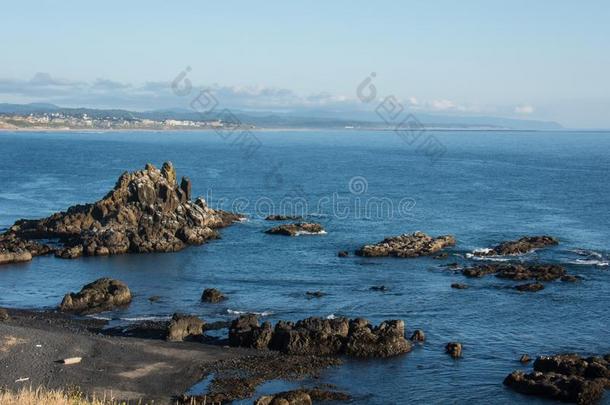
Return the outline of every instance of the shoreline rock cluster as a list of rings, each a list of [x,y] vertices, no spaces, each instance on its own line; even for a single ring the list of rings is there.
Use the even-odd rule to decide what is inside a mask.
[[[524,394],[543,397],[560,401],[576,403],[582,405],[595,403],[603,396],[604,390],[610,388],[610,353],[603,356],[582,357],[575,354],[562,354],[564,355],[544,356],[538,357],[533,364],[534,372],[526,373],[522,371],[514,371],[505,378],[504,384],[517,392]]]
[[[456,241],[452,235],[445,235],[434,238],[422,232],[417,232],[410,234],[405,234],[393,237],[386,238],[382,241],[378,243],[363,246],[355,252],[356,255],[367,257],[382,257],[387,256],[408,258],[431,255],[438,252],[444,248],[455,245]]]
[[[61,258],[76,258],[82,256],[102,256],[129,253],[162,252],[176,252],[190,245],[200,245],[219,236],[217,229],[227,226],[241,218],[235,214],[210,208],[202,197],[191,202],[191,181],[184,176],[178,183],[175,170],[171,162],[165,162],[160,170],[149,164],[142,170],[130,173],[126,172],[121,175],[114,188],[102,199],[94,203],[73,206],[64,211],[39,220],[19,220],[0,236],[0,264],[28,261],[35,256],[52,253]],[[61,246],[57,248],[36,242],[43,239],[55,241]]]
[[[465,276],[471,278],[480,278],[489,275],[494,275],[498,278],[519,281],[532,280],[536,282],[515,285],[514,288],[519,291],[535,292],[544,289],[544,285],[540,282],[546,282],[558,280],[566,282],[574,282],[578,280],[577,276],[567,274],[564,267],[556,264],[518,263],[495,263],[491,264],[484,264],[466,268],[460,272]]]
[[[269,322],[265,322],[261,325],[255,315],[244,315],[233,321],[229,330],[229,344],[234,347],[243,347],[273,350],[288,354],[309,355],[345,355],[362,358],[379,357],[390,357],[409,352],[412,344],[405,338],[405,329],[404,322],[400,320],[383,321],[379,326],[372,326],[367,320],[360,318],[350,320],[346,318],[326,319],[312,317],[296,322],[278,321],[274,328]]]

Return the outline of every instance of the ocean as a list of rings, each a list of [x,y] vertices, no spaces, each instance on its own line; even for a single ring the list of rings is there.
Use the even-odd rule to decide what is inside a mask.
[[[518,361],[521,354],[537,355],[567,352],[598,354],[610,352],[610,181],[610,132],[538,132],[480,131],[430,132],[444,152],[433,155],[390,131],[252,131],[256,142],[248,145],[234,138],[209,132],[0,132],[0,228],[7,228],[19,218],[41,218],[75,204],[98,200],[111,189],[122,172],[142,169],[148,161],[159,167],[166,160],[174,162],[178,175],[191,178],[194,196],[202,195],[211,206],[246,213],[248,220],[221,230],[221,239],[175,253],[131,255],[64,260],[42,256],[28,263],[0,266],[0,306],[45,309],[57,307],[64,294],[104,275],[126,281],[135,297],[128,308],[98,315],[118,323],[139,319],[163,319],[175,312],[195,313],[207,321],[229,320],[241,313],[256,312],[266,320],[298,320],[309,316],[364,317],[376,323],[386,319],[404,319],[408,332],[423,328],[428,339],[404,356],[383,360],[349,360],[342,366],[325,371],[318,383],[332,383],[354,395],[354,403],[385,404],[411,402],[436,403],[535,403],[539,400],[514,393],[503,386],[502,379],[514,369],[531,369]],[[581,279],[578,283],[551,282],[539,293],[521,293],[509,288],[516,283],[491,276],[468,280],[442,266],[447,263],[470,264],[465,254],[512,238],[544,234],[556,236],[560,245],[512,259],[562,264]],[[458,241],[447,259],[419,258],[414,259],[337,257],[338,250],[353,251],[364,244],[378,242],[385,237],[417,231],[435,235],[453,234]],[[326,234],[285,237],[263,233],[276,224],[262,219],[269,213],[302,214],[326,227]],[[218,288],[230,298],[219,304],[201,303],[201,292],[208,287]],[[463,358],[455,361],[443,352],[449,340],[463,343]],[[262,385],[260,393],[291,386],[283,381]],[[466,282],[471,288],[462,291],[450,288],[452,282]],[[323,291],[322,298],[308,298],[306,291]],[[387,292],[371,291],[371,286],[387,286]]]

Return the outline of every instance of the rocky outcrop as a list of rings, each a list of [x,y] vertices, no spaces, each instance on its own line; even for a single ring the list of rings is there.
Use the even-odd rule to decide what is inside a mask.
[[[43,255],[51,253],[54,250],[49,246],[38,243],[34,241],[26,240],[9,231],[7,233],[0,235],[0,265],[5,264],[25,262],[30,261],[35,256]]]
[[[317,388],[306,389],[305,387],[300,389],[283,392],[272,395],[266,395],[261,397],[254,401],[254,405],[303,405],[315,403],[319,401],[347,401],[351,400],[351,396],[346,393],[338,391],[333,391]]]
[[[40,220],[19,220],[0,237],[0,263],[28,260],[32,256],[52,252],[50,247],[36,243],[38,239],[56,240],[62,246],[54,250],[57,257],[74,258],[81,256],[100,256],[127,253],[166,252],[178,251],[189,245],[199,245],[218,236],[217,229],[229,225],[240,218],[234,214],[209,208],[202,198],[191,202],[191,184],[189,179],[184,177],[178,183],[174,166],[167,161],[160,170],[148,163],[144,170],[122,174],[113,189],[102,199],[94,203],[73,206],[64,211]]]
[[[288,224],[279,225],[264,232],[270,234],[290,236],[296,236],[304,234],[321,234],[325,232],[323,228],[320,224],[314,223],[304,223],[300,223]]]
[[[225,295],[219,290],[214,288],[208,288],[203,291],[201,299],[202,301],[210,303],[218,303],[227,299]]]
[[[388,256],[409,258],[434,254],[435,253],[446,247],[455,245],[456,242],[454,237],[450,235],[441,236],[434,238],[422,232],[417,232],[412,234],[404,234],[399,236],[387,238],[376,244],[366,245],[355,251],[356,255],[370,257]]]
[[[178,314],[174,314],[170,322],[169,322],[166,339],[169,341],[174,341],[195,340],[203,337],[203,329],[205,324],[202,320],[195,316]]]
[[[488,256],[494,256],[515,255],[524,254],[534,250],[558,244],[559,243],[556,238],[549,236],[526,236],[514,241],[505,241],[490,249],[485,249],[474,251],[472,255],[481,257]]]
[[[601,399],[605,388],[610,387],[610,354],[603,357],[583,357],[573,354],[566,355],[542,356],[537,358],[534,363],[534,372],[528,373],[521,371],[515,371],[507,376],[504,381],[505,385],[518,392],[525,394],[543,397],[560,401],[581,404],[592,404]]]
[[[550,281],[559,279],[566,275],[565,269],[561,265],[546,264],[516,263],[518,264],[506,263],[497,264],[488,264],[471,267],[462,270],[462,274],[468,277],[482,277],[486,275],[493,274],[500,278],[515,280],[525,280]]]
[[[270,221],[277,221],[296,220],[301,220],[304,218],[303,217],[295,215],[289,215],[273,214],[266,217],[265,220]]]
[[[229,342],[231,346],[250,347],[260,349],[267,348],[289,354],[308,355],[337,355],[344,354],[356,357],[390,357],[411,351],[411,343],[404,336],[405,332],[404,323],[399,320],[386,321],[375,327],[370,324],[367,320],[360,318],[349,320],[345,318],[325,319],[312,317],[293,323],[280,320],[273,329],[269,321],[260,325],[255,315],[247,315],[234,320],[229,331]]]
[[[79,293],[70,293],[65,295],[59,307],[60,311],[81,314],[88,314],[110,310],[116,307],[127,305],[131,302],[132,298],[131,292],[126,284],[120,281],[108,278],[101,278],[83,287]]]

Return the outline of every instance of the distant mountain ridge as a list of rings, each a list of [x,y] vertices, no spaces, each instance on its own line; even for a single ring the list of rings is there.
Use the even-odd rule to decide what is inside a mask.
[[[236,109],[231,109],[232,116],[242,123],[261,127],[314,128],[342,128],[346,127],[365,128],[386,128],[392,126],[387,124],[373,111],[334,111],[330,110],[274,111],[255,111]],[[21,115],[55,113],[62,113],[66,115],[79,116],[85,114],[92,118],[114,117],[129,120],[140,119],[146,119],[158,121],[173,120],[208,121],[220,119],[226,119],[225,111],[220,110],[205,114],[183,108],[173,108],[141,112],[122,109],[68,108],[48,103],[16,104],[0,103],[0,114],[7,115]],[[534,130],[558,130],[563,128],[559,123],[551,121],[527,120],[509,118],[482,116],[464,116],[442,115],[418,112],[413,114],[422,125],[427,128],[470,129],[486,128],[495,129]]]

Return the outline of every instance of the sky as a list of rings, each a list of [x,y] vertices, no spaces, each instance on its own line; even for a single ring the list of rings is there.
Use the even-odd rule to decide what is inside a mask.
[[[357,87],[372,73],[379,98],[393,95],[414,112],[462,115],[482,115],[556,121],[570,128],[610,128],[610,0],[580,2],[559,0],[517,1],[484,0],[448,1],[227,1],[37,1],[3,1],[0,22],[0,103],[50,102],[64,106],[138,109],[188,108],[189,98],[172,92],[170,83],[184,71],[195,89],[210,88],[221,102],[234,107],[269,110],[354,109],[370,108],[357,97]]]

